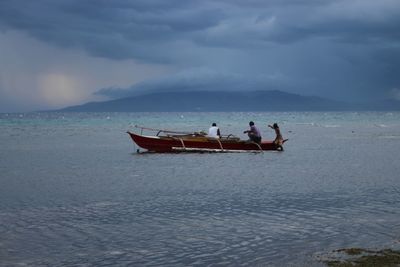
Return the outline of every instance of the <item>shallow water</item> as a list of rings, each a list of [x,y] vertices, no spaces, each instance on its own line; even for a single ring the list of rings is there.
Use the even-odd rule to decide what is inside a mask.
[[[300,266],[320,265],[315,255],[345,247],[381,248],[398,246],[400,239],[400,113],[302,113],[52,113],[0,114],[0,266],[195,266],[221,265]],[[137,124],[150,127],[194,131],[206,130],[212,122],[217,122],[223,134],[233,133],[243,138],[248,120],[254,120],[261,130],[265,139],[274,139],[274,132],[266,127],[267,123],[279,122],[284,138],[289,138],[284,152],[267,152],[259,154],[136,154],[136,148],[125,132]]]

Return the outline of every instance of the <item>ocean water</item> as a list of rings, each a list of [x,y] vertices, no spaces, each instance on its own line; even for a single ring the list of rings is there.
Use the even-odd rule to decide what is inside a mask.
[[[373,248],[399,248],[400,237],[400,112],[369,112],[321,113],[271,112],[267,113],[52,113],[0,114],[0,266],[323,266],[321,261],[325,254],[337,249],[352,247]],[[136,124],[156,128],[193,131],[207,130],[212,122],[217,122],[223,134],[232,133],[242,138],[250,119],[261,129],[264,139],[274,139],[274,132],[265,125],[278,122],[284,137],[289,139],[283,152],[212,154],[163,154],[135,153],[137,148],[126,133]]]

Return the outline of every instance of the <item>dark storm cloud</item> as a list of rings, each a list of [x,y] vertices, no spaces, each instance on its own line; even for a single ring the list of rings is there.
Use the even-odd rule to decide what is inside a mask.
[[[84,1],[59,0],[55,1],[45,0],[39,1],[3,0],[0,4],[0,19],[3,29],[9,28],[22,30],[42,40],[66,47],[82,47],[93,55],[114,58],[136,58],[154,60],[164,45],[179,40],[184,40],[202,45],[211,45],[229,47],[262,45],[266,42],[279,43],[293,42],[307,38],[330,38],[344,42],[361,42],[383,40],[399,40],[400,36],[399,25],[400,25],[399,6],[385,0],[379,5],[373,5],[362,10],[365,16],[357,14],[360,3],[356,1],[305,1],[301,0],[273,1],[123,1],[88,0]]]
[[[245,89],[264,87],[270,89],[284,88],[304,93],[337,96],[383,95],[382,92],[400,88],[400,79],[395,71],[400,68],[397,54],[400,43],[400,3],[396,0],[251,0],[247,1],[233,0],[198,0],[190,1],[172,0],[168,1],[160,0],[149,1],[145,0],[39,0],[35,1],[15,0],[1,0],[0,5],[0,30],[19,30],[49,44],[70,49],[82,49],[92,56],[116,59],[134,59],[146,63],[167,63],[178,71],[171,79],[150,81],[131,87],[136,90],[169,83],[176,88],[192,88],[196,86],[230,88],[235,87],[232,78]],[[199,68],[207,69],[221,78],[211,78],[203,73],[194,71],[190,76],[194,84],[184,82],[179,76]],[[281,84],[271,83],[269,79],[257,79],[262,75],[270,77],[281,74]],[[102,93],[115,94],[116,90],[103,90]],[[259,85],[251,84],[251,80],[257,80]]]
[[[11,1],[1,1],[0,6],[0,23],[2,29],[16,29],[24,31],[40,40],[64,47],[74,47],[83,48],[90,54],[97,56],[120,59],[127,58],[136,58],[153,61],[165,61],[162,59],[158,60],[156,55],[163,55],[156,50],[177,40],[184,39],[187,33],[203,30],[217,24],[221,13],[218,9],[211,9],[197,5],[194,0],[190,6],[180,1],[70,1],[27,1],[13,0]]]
[[[400,42],[400,36],[400,5],[392,1],[384,1],[380,4],[371,5],[366,7],[362,5],[362,1],[339,1],[261,1],[241,2],[234,6],[230,5],[231,9],[243,8],[232,16],[227,16],[220,25],[203,32],[197,36],[199,42],[207,45],[244,47],[249,46],[258,46],[262,47],[269,43],[287,44],[313,38],[325,38],[334,42],[347,43],[363,43]]]
[[[399,40],[399,5],[395,5],[390,1],[383,1],[381,5],[373,5],[362,10],[366,16],[357,15],[359,5],[351,1],[301,1],[297,0],[277,1],[149,1],[118,1],[92,0],[80,1],[60,0],[56,1],[44,0],[40,1],[4,0],[0,4],[0,16],[3,27],[23,30],[40,39],[63,46],[80,46],[97,56],[116,58],[143,56],[143,52],[137,53],[139,45],[146,47],[149,42],[159,42],[159,46],[153,48],[151,54],[164,44],[176,40],[196,40],[203,44],[214,45],[221,45],[221,38],[226,47],[234,46],[238,43],[246,43],[250,44],[267,42],[291,42],[312,37],[327,37],[346,42],[360,42],[376,40]]]

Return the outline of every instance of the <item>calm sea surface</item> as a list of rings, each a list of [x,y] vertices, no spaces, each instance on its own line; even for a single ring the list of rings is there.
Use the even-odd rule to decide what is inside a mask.
[[[320,266],[320,256],[336,249],[351,247],[376,248],[398,248],[400,241],[400,113],[345,113],[56,113],[0,114],[0,266],[311,266]],[[250,119],[261,129],[264,139],[274,139],[274,132],[266,127],[267,123],[278,122],[285,138],[289,138],[284,152],[267,152],[259,154],[136,154],[136,149],[126,132],[136,124],[157,128],[194,131],[207,130],[213,121],[219,125],[223,134],[232,133],[242,138]]]

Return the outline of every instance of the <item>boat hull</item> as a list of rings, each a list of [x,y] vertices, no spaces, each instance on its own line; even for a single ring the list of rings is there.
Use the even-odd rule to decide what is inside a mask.
[[[263,141],[262,143],[258,144],[254,142],[234,139],[218,139],[208,138],[204,136],[181,137],[171,136],[149,136],[141,135],[130,132],[128,132],[133,141],[140,147],[152,152],[225,152],[259,152],[269,150],[281,150],[281,147],[277,146],[273,141]]]

